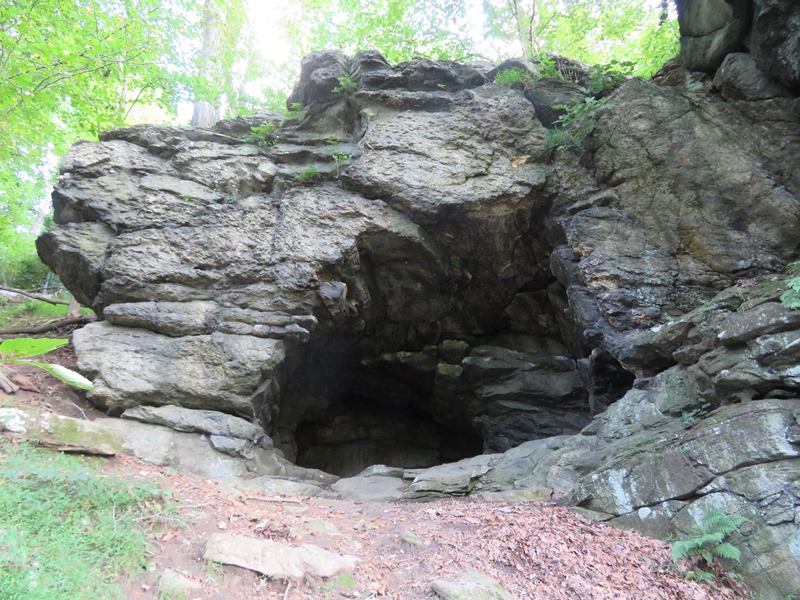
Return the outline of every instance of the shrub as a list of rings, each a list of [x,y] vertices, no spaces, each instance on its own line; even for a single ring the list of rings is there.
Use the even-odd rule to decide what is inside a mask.
[[[344,93],[349,94],[355,92],[358,88],[358,84],[354,80],[349,77],[337,77],[340,85],[333,88],[331,92],[339,94]]]
[[[252,132],[244,137],[242,141],[249,142],[254,142],[261,146],[273,146],[278,142],[277,137],[274,135],[277,128],[274,123],[266,123],[260,126],[252,126],[251,129]]]
[[[516,67],[506,69],[496,74],[494,78],[494,84],[510,87],[522,87],[524,88],[533,85],[536,81],[534,75],[524,68]]]
[[[592,95],[602,95],[610,93],[622,85],[628,77],[632,76],[636,66],[634,62],[613,60],[606,64],[592,66],[589,70],[589,79],[587,87],[587,92]]]
[[[298,102],[292,102],[289,106],[284,113],[287,118],[291,120],[302,120],[305,115],[305,108],[303,104]]]
[[[34,243],[34,237],[20,234],[10,246],[0,246],[0,255],[3,259],[0,263],[0,284],[21,289],[34,289],[43,285],[50,270],[39,258]]]
[[[597,118],[601,111],[611,108],[614,102],[607,98],[598,99],[593,97],[588,97],[570,106],[564,105],[553,105],[557,109],[562,109],[566,111],[558,120],[555,127],[550,130],[546,144],[549,149],[561,149],[579,146],[590,133],[596,128]]]

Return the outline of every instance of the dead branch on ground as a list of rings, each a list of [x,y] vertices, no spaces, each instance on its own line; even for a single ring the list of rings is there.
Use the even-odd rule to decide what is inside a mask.
[[[0,290],[6,291],[24,296],[54,305],[65,305],[69,306],[70,302],[53,299],[53,298],[24,290],[4,286],[0,286]]]
[[[94,321],[98,318],[94,315],[87,315],[78,317],[54,320],[36,325],[28,326],[19,326],[0,329],[0,335],[17,334],[36,334],[51,331],[63,327],[73,325],[84,325]]]

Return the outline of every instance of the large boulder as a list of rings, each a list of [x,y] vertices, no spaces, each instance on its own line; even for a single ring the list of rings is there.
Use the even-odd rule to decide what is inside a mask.
[[[291,100],[305,104],[304,114],[284,121],[269,113],[218,123],[213,130],[141,126],[102,134],[100,142],[73,147],[54,195],[57,227],[40,238],[39,253],[83,303],[93,307],[103,319],[74,334],[79,366],[96,381],[91,400],[111,413],[191,431],[220,466],[242,457],[269,475],[308,467],[347,476],[386,462],[409,482],[378,486],[377,495],[412,499],[475,493],[558,494],[595,515],[657,535],[685,534],[713,507],[749,516],[735,542],[744,548],[744,569],[767,598],[798,589],[798,416],[800,319],[779,303],[787,264],[800,253],[800,134],[792,76],[793,45],[760,39],[751,28],[773,3],[681,2],[685,68],[674,65],[656,83],[630,79],[594,118],[595,130],[577,148],[554,151],[549,143],[555,115],[547,112],[557,97],[582,98],[580,88],[542,82],[525,91],[490,84],[491,67],[419,59],[393,66],[377,53],[320,52],[307,57]],[[253,140],[251,127],[275,125],[269,139]],[[146,427],[123,419],[125,430]]]

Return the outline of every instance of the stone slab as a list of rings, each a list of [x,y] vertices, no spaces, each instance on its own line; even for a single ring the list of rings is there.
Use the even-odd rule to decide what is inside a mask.
[[[296,547],[268,540],[258,540],[246,537],[215,533],[209,536],[203,559],[245,568],[261,573],[267,576],[281,579],[292,578],[301,578],[309,575],[319,577],[332,577],[343,571],[355,569],[357,559],[353,556],[341,555],[330,552],[312,544]]]

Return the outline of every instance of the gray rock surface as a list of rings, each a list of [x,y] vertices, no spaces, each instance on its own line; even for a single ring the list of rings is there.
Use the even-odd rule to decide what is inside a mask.
[[[238,456],[216,450],[206,434],[178,432],[167,427],[134,421],[134,420],[109,419],[98,419],[95,423],[123,440],[122,447],[142,460],[159,465],[167,466],[211,479],[220,479],[233,477],[252,478],[263,476],[275,476],[314,481],[328,482],[335,479],[321,472],[296,466],[282,457],[278,452],[254,446],[248,456]]]
[[[187,577],[176,571],[169,569],[165,569],[160,576],[158,582],[158,592],[161,598],[165,600],[174,600],[195,598],[203,595],[203,588],[202,584]]]
[[[165,426],[177,431],[206,433],[215,436],[222,436],[256,442],[264,435],[263,429],[258,425],[240,418],[217,411],[188,409],[180,406],[163,405],[158,407],[146,406],[139,406],[126,410],[121,417],[148,423]]]
[[[445,580],[438,580],[432,583],[432,589],[442,600],[515,600],[517,597],[506,590],[495,580],[477,571],[471,571],[461,576],[457,582],[453,582]]]
[[[401,499],[408,485],[400,479],[375,475],[377,476],[359,476],[340,479],[330,487],[334,492],[344,499],[373,502],[388,502]]]
[[[109,430],[94,422],[72,418],[27,407],[22,406],[10,408],[0,408],[0,435],[9,438],[28,441],[64,452],[106,456],[113,456],[122,450],[122,439]]]
[[[357,559],[351,556],[334,554],[312,544],[306,544],[302,546],[292,546],[268,540],[259,540],[246,537],[215,533],[210,536],[207,542],[203,559],[220,563],[233,565],[249,569],[270,577],[282,579],[310,576],[319,577],[332,577],[343,571],[349,571],[355,568]]]

